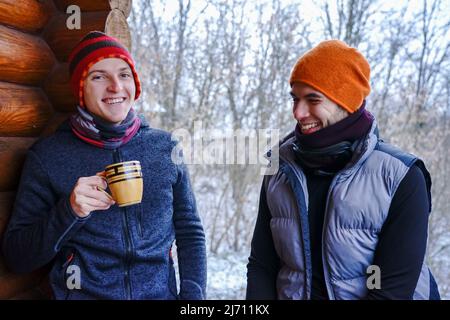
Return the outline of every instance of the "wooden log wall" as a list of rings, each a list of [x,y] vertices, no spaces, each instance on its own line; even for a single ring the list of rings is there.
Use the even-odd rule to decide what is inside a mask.
[[[116,37],[131,51],[131,38],[126,19],[130,15],[132,0],[0,0],[0,166],[4,169],[0,170],[0,240],[10,217],[20,176],[27,150],[38,138],[52,133],[76,108],[76,102],[72,95],[69,85],[69,76],[67,58],[70,51],[79,40],[89,31],[99,30]],[[4,264],[0,251],[0,299],[15,299],[48,298],[47,267],[25,275],[15,275]],[[81,29],[69,30],[66,26],[67,19],[70,15],[65,12],[69,5],[78,5],[81,10]]]

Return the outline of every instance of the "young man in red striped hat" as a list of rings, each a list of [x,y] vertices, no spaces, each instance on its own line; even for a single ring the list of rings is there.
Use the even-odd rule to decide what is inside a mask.
[[[90,32],[74,49],[69,58],[72,89],[78,100],[77,112],[51,136],[39,141],[30,148],[22,175],[11,220],[4,236],[3,251],[8,266],[16,272],[28,272],[53,262],[49,280],[56,299],[204,299],[206,284],[206,256],[204,231],[198,214],[186,167],[172,162],[171,153],[175,145],[169,133],[151,128],[142,116],[138,116],[132,108],[141,91],[139,79],[130,54],[117,40],[100,32]],[[130,160],[140,160],[143,175],[144,187],[142,203],[121,208],[100,189],[108,186],[100,174],[107,165]],[[180,284],[178,293],[171,251],[172,245],[176,239],[177,245]]]

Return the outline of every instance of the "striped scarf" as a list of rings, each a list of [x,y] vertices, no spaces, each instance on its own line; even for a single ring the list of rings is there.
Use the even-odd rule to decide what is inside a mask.
[[[76,136],[82,140],[97,147],[108,149],[115,149],[127,143],[138,131],[141,124],[141,120],[131,108],[126,118],[118,125],[113,125],[103,120],[99,117],[94,115],[81,107],[77,106],[78,113],[71,116],[70,121],[71,129]]]

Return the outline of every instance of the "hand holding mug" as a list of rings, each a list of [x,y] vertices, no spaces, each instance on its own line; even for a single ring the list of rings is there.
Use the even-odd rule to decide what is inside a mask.
[[[107,185],[105,178],[98,174],[97,175],[88,177],[80,177],[72,190],[70,197],[70,205],[77,216],[82,217],[88,216],[92,211],[109,209],[115,202],[110,196],[101,191],[101,189],[105,189]]]

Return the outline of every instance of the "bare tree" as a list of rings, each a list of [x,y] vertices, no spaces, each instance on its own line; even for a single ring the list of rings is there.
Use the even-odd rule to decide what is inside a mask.
[[[367,38],[367,35],[370,31],[368,23],[376,10],[375,6],[377,1],[367,0],[337,0],[333,2],[327,1],[323,1],[319,4],[322,8],[324,15],[321,15],[321,20],[325,29],[325,36],[336,39],[340,39],[351,45],[356,47]],[[331,6],[333,5],[337,6],[334,8]]]

